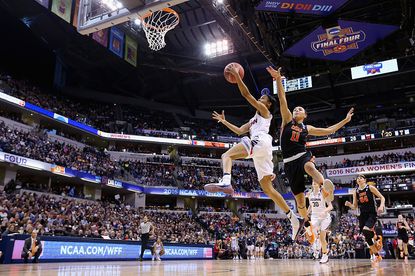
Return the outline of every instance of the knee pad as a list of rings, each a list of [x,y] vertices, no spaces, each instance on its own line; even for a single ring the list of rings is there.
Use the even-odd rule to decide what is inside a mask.
[[[373,242],[374,232],[372,230],[364,229],[363,230],[363,234],[365,238],[365,239],[369,246],[371,246],[375,243]]]

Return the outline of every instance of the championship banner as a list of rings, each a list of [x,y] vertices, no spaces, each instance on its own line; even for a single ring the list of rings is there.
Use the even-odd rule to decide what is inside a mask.
[[[72,0],[53,0],[52,4],[52,8],[51,11],[69,23],[70,23],[71,18]]]
[[[49,0],[36,0],[36,2],[37,2],[43,6],[44,7],[48,9],[49,7]]]
[[[212,193],[207,192],[203,190],[188,190],[173,188],[168,188],[148,187],[144,187],[144,194],[163,195],[183,196],[200,197],[212,197],[221,198],[228,197],[228,195],[222,192]],[[233,198],[258,199],[270,199],[265,193],[261,192],[235,192],[232,196]],[[285,199],[289,199],[293,198],[292,193],[282,195]]]
[[[392,172],[396,172],[415,171],[415,161],[409,162],[395,163],[387,164],[373,165],[353,167],[343,168],[331,169],[327,169],[326,172],[328,177],[337,177],[355,175],[362,174],[366,175],[371,174],[387,173]]]
[[[112,27],[110,33],[110,41],[109,48],[111,52],[112,52],[121,58],[123,57],[124,39],[124,33],[116,27]]]
[[[76,29],[78,27],[78,23],[79,17],[78,19],[79,14],[80,4],[80,0],[76,0],[74,1],[75,5],[74,8],[74,12],[72,24]]]
[[[137,48],[137,43],[134,39],[127,35],[126,36],[126,42],[125,57],[124,57],[127,62],[134,66],[137,66],[137,52],[138,46]]]
[[[347,21],[339,20],[337,26],[325,29],[321,26],[295,44],[284,53],[284,55],[317,59],[341,61],[345,61],[399,29],[399,26],[366,23],[362,22]]]
[[[305,14],[311,14],[315,15],[324,16],[328,15],[334,12],[346,3],[349,0],[290,0],[286,1],[272,0],[262,0],[260,4],[256,8],[256,10],[265,11],[284,12],[286,13],[293,12]]]
[[[93,33],[92,36],[93,39],[100,44],[105,47],[107,47],[108,43],[108,29],[103,29]]]

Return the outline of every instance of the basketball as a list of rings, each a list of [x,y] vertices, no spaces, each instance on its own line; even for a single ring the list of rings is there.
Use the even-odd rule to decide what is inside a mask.
[[[226,80],[230,83],[234,83],[233,84],[237,83],[236,79],[235,78],[232,74],[228,72],[229,67],[234,66],[236,66],[239,70],[239,74],[242,80],[244,76],[244,70],[242,66],[238,63],[232,62],[225,67],[224,72],[224,76]]]

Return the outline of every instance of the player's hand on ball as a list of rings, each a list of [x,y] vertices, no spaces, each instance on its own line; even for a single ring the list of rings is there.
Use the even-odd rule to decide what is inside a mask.
[[[354,114],[354,108],[351,108],[346,116],[347,123],[348,122],[350,122],[352,118],[352,117]]]
[[[281,74],[281,68],[280,66],[277,70],[272,67],[273,66],[268,66],[266,69],[273,78],[277,80],[281,79],[282,75]]]
[[[228,67],[227,66],[226,72],[227,72],[233,75],[234,77],[239,78],[240,78],[239,72],[239,68],[236,66],[232,64]]]
[[[218,121],[218,123],[223,123],[225,120],[225,115],[223,109],[221,114],[220,114],[215,111],[212,113],[212,117],[213,119]]]

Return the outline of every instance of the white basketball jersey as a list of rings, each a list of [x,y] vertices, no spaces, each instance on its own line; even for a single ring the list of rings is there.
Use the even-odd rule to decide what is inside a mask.
[[[249,122],[250,126],[249,130],[251,138],[265,134],[269,134],[269,130],[272,118],[272,115],[267,119],[263,117],[257,112],[253,118],[251,118]]]
[[[238,245],[238,241],[236,237],[231,237],[231,247],[237,247]]]
[[[311,208],[311,217],[318,218],[319,218],[326,208],[326,202],[323,198],[323,196],[320,190],[316,196],[312,190],[309,195],[309,200]],[[329,214],[326,215],[329,216]]]

